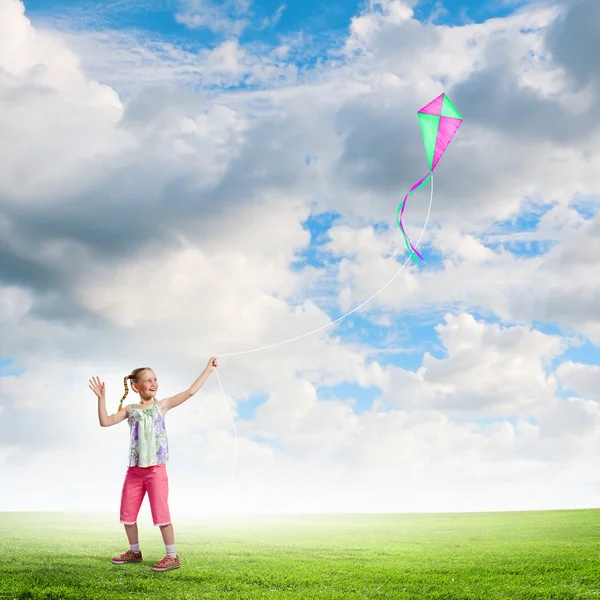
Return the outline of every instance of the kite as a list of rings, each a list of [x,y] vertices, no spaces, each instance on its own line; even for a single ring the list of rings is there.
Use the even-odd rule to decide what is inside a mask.
[[[420,123],[423,140],[430,168],[429,173],[415,184],[411,188],[398,208],[397,215],[397,222],[404,236],[407,248],[413,257],[417,256],[422,260],[424,259],[409,240],[402,223],[402,217],[409,196],[425,184],[433,176],[433,172],[444,152],[463,121],[462,117],[458,112],[445,93],[443,93],[417,112]]]

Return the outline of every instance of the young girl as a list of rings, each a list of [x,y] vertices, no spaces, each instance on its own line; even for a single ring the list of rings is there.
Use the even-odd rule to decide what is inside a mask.
[[[125,393],[115,414],[108,416],[106,408],[104,383],[97,377],[91,378],[89,387],[98,396],[98,413],[100,425],[104,427],[115,425],[128,418],[130,430],[129,464],[126,474],[121,497],[120,522],[124,524],[130,546],[130,550],[111,560],[116,564],[142,562],[142,554],[139,546],[137,518],[144,496],[147,491],[154,525],[160,527],[166,550],[166,556],[151,568],[157,571],[165,571],[180,567],[180,561],[175,551],[174,533],[168,505],[168,479],[166,469],[168,457],[168,444],[164,418],[169,410],[180,405],[198,392],[217,365],[217,359],[212,356],[203,372],[187,390],[174,396],[157,401],[155,396],[158,390],[158,382],[155,374],[151,368],[138,368],[124,378]],[[128,393],[127,380],[131,380],[131,388],[139,394],[141,401],[137,404],[130,404],[123,408],[123,401]]]

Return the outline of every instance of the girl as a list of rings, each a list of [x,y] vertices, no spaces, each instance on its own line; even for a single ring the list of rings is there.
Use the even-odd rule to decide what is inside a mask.
[[[166,550],[166,556],[151,568],[157,571],[165,571],[180,567],[180,561],[175,551],[174,533],[168,505],[168,479],[166,469],[168,457],[168,444],[164,418],[169,410],[178,406],[193,396],[203,385],[211,373],[217,366],[217,359],[212,356],[203,372],[187,390],[174,396],[157,401],[155,395],[158,390],[158,382],[155,374],[151,368],[138,368],[124,378],[125,393],[115,414],[108,416],[105,401],[105,387],[98,377],[91,378],[88,385],[98,398],[98,413],[100,425],[104,427],[115,425],[128,418],[130,430],[129,464],[126,474],[121,497],[120,522],[124,524],[130,546],[130,550],[111,560],[116,564],[142,562],[136,520],[146,491],[149,498],[154,525],[160,527]],[[127,380],[131,380],[131,388],[140,395],[141,401],[136,404],[130,404],[123,408],[123,401],[128,393]]]

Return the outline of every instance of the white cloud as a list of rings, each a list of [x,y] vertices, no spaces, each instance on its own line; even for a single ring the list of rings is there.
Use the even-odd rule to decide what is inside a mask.
[[[0,145],[0,159],[4,165],[0,179],[4,190],[11,196],[29,195],[44,203],[59,188],[79,192],[86,183],[85,176],[95,176],[93,165],[96,158],[109,157],[132,145],[126,133],[117,130],[117,125],[123,114],[123,107],[117,94],[111,88],[86,78],[80,68],[78,59],[54,34],[34,30],[23,14],[23,6],[15,0],[2,4],[3,17],[0,34],[0,63],[3,67],[1,82],[3,93],[0,103],[0,126],[3,132],[4,143]]]
[[[218,4],[209,0],[183,0],[182,9],[174,15],[177,21],[193,29],[208,29],[214,32],[238,36],[249,26],[250,1],[246,0],[227,0]]]
[[[583,398],[595,398],[599,395],[600,385],[600,366],[591,364],[582,364],[568,361],[561,364],[557,370],[557,376],[562,387],[571,390]]]
[[[281,4],[272,16],[264,18],[261,24],[260,29],[264,29],[276,26],[279,22],[286,8],[286,4]]]
[[[551,336],[520,326],[503,329],[499,326],[477,323],[470,314],[455,317],[446,317],[446,324],[436,326],[441,341],[449,354],[448,358],[437,359],[426,353],[419,372],[427,382],[441,387],[444,391],[435,403],[437,408],[450,412],[459,411],[491,417],[516,415],[520,416],[536,414],[545,403],[553,398],[556,390],[555,378],[547,373],[550,361],[566,350],[559,336]]]

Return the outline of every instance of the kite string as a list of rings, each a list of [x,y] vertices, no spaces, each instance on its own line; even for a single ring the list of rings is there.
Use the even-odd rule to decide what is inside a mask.
[[[298,340],[323,330],[339,322],[364,306],[371,301],[388,287],[399,275],[412,257],[412,252],[400,268],[390,280],[369,298],[337,319],[320,327],[301,335],[279,342],[245,351],[216,355],[217,358],[244,355],[276,347]],[[226,405],[233,427],[235,439],[235,452],[232,475],[232,492],[234,483],[238,454],[238,444],[237,431],[234,418],[227,401],[227,397],[220,378],[217,367],[215,371],[225,405]],[[432,207],[434,187],[433,182],[433,173],[431,173],[431,186],[429,206],[424,224],[414,249],[418,246],[426,229]]]
[[[235,474],[237,462],[238,452],[238,442],[237,431],[234,418],[231,410],[228,404],[227,399],[217,368],[215,368],[214,371],[217,377],[218,382],[223,396],[225,406],[226,406],[233,426],[235,443],[235,447],[234,460],[231,481],[232,487],[235,479]]]
[[[268,349],[275,348],[311,335],[334,325],[355,312],[370,302],[382,292],[398,277],[412,257],[411,253],[400,268],[390,280],[371,296],[353,309],[331,322],[305,333],[288,339],[283,341],[263,346],[248,350],[221,354],[216,355],[217,358],[230,357],[253,353]],[[431,189],[429,207],[423,228],[414,248],[418,246],[426,229],[429,218],[432,205],[434,188],[433,183],[433,172],[431,175]]]

